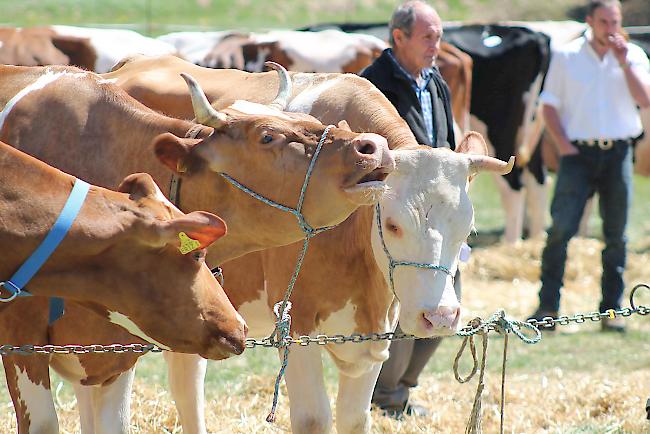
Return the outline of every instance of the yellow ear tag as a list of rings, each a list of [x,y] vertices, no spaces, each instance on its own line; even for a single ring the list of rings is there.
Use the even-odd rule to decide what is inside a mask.
[[[186,254],[200,247],[200,242],[191,238],[184,232],[180,232],[178,234],[181,244],[179,249],[182,254]]]

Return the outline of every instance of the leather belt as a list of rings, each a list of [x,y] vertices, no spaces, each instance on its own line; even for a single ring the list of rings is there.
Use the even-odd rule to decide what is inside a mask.
[[[580,146],[594,147],[597,146],[603,150],[608,150],[612,148],[616,144],[632,144],[632,139],[629,138],[625,139],[597,139],[575,140],[570,143]]]

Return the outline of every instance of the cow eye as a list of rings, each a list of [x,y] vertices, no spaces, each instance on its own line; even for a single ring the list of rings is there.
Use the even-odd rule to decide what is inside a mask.
[[[392,223],[387,223],[386,226],[389,231],[393,233],[398,233],[399,231],[399,227],[396,225]]]
[[[273,141],[273,136],[269,134],[264,134],[262,138],[262,142],[263,144],[267,144]]]
[[[205,260],[206,252],[205,248],[200,250],[194,251],[192,254],[193,258],[198,262]]]

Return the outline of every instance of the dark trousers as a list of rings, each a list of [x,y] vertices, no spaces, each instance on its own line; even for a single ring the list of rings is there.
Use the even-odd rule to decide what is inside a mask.
[[[540,309],[548,311],[558,311],[560,303],[560,289],[563,284],[568,242],[577,232],[586,201],[597,191],[599,198],[599,209],[603,224],[603,231],[605,246],[602,252],[602,264],[603,270],[601,282],[602,298],[599,306],[600,312],[609,309],[619,309],[624,287],[623,275],[626,258],[626,240],[625,231],[632,194],[632,149],[628,143],[616,143],[612,149],[603,150],[596,146],[591,147],[579,146],[580,154],[563,157],[560,162],[551,209],[552,225],[548,232],[547,242],[542,257],[541,276],[542,286],[539,293]]]
[[[443,338],[433,338],[429,339],[407,340],[392,341],[389,350],[389,357],[383,364],[372,397],[372,403],[385,410],[391,410],[400,411],[404,409],[409,397],[410,388],[417,386],[420,374],[439,345]],[[454,287],[459,301],[461,292],[460,272],[456,272]],[[397,330],[401,331],[398,324]]]

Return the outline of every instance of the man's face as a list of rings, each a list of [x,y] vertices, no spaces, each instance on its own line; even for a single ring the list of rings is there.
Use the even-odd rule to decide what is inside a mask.
[[[609,46],[609,37],[613,36],[621,31],[622,15],[619,7],[615,5],[607,7],[600,7],[594,10],[592,16],[587,16],[586,21],[592,29],[593,39],[597,45],[604,48]]]
[[[416,13],[416,17],[410,37],[407,37],[400,29],[396,30],[397,34],[395,39],[396,47],[409,61],[414,67],[420,69],[430,68],[438,54],[443,31],[440,17],[433,10],[426,8],[420,8]]]

